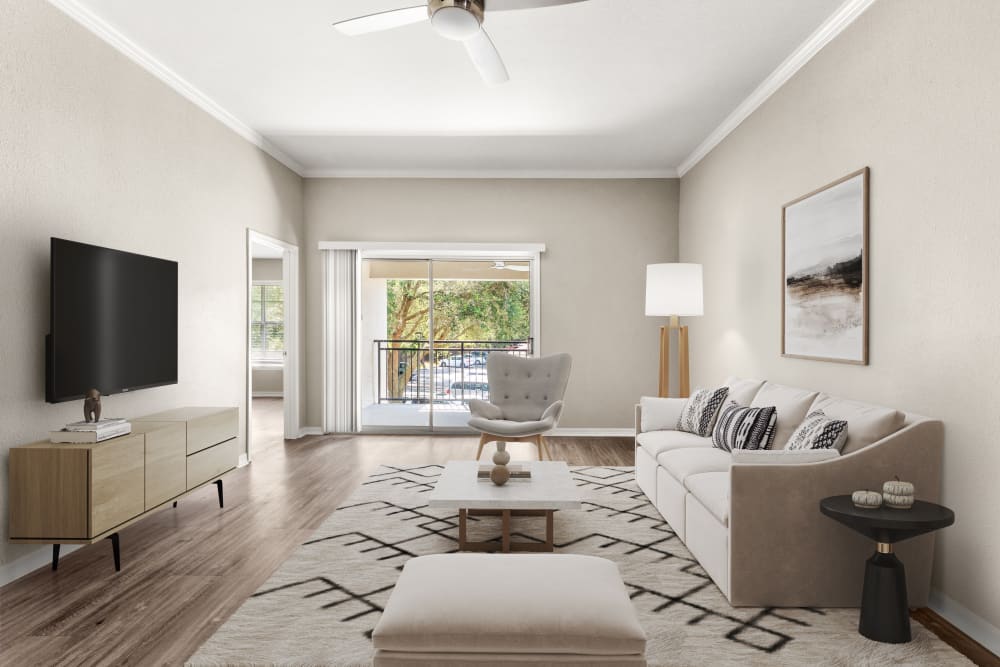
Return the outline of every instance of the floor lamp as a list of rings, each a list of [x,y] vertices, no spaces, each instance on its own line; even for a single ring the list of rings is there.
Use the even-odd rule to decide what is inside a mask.
[[[670,317],[669,324],[660,327],[659,397],[669,397],[670,340],[672,331],[677,330],[678,337],[679,397],[689,397],[690,390],[688,327],[679,325],[679,316],[699,316],[703,314],[703,297],[702,268],[700,264],[677,263],[647,264],[645,312],[647,316]]]

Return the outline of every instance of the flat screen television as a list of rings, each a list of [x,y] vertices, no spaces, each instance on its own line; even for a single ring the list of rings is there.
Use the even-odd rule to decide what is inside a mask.
[[[106,395],[177,383],[178,323],[178,263],[171,261],[55,238],[51,238],[51,299],[50,332],[46,339],[46,401],[53,403],[82,398],[91,387]]]

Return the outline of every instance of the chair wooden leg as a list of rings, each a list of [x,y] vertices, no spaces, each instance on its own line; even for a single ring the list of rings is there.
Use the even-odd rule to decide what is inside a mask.
[[[538,439],[540,450],[543,452],[546,459],[551,461],[552,457],[545,440],[543,435],[539,435]]]
[[[483,450],[486,443],[490,441],[490,437],[486,434],[482,434],[480,440],[476,458],[477,462],[480,458]]]
[[[538,457],[540,461],[546,458],[545,454],[546,454],[543,440],[541,435],[537,435],[533,437],[534,441],[538,450]]]

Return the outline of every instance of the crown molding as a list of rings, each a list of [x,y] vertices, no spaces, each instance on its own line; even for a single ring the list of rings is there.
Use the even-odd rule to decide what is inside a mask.
[[[462,170],[458,169],[436,170],[409,169],[403,170],[385,170],[327,169],[305,169],[301,175],[306,178],[358,178],[381,179],[397,178],[416,179],[615,179],[665,179],[678,178],[677,169],[633,170],[561,170],[503,169],[499,170],[483,169]]]
[[[169,86],[178,93],[239,135],[262,150],[293,171],[301,176],[303,169],[301,165],[274,145],[266,138],[223,108],[193,85],[129,39],[110,24],[95,14],[76,0],[48,0],[50,4],[57,8],[104,41]]]
[[[873,4],[876,0],[847,0],[787,58],[711,133],[677,167],[678,174],[682,177],[697,164],[790,79],[824,47],[852,23],[859,16]]]

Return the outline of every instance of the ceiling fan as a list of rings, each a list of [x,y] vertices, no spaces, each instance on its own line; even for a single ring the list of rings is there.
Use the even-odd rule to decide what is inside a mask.
[[[520,272],[526,272],[530,271],[530,267],[526,265],[514,264],[516,265],[509,265],[502,261],[494,261],[494,265],[490,268],[498,270],[504,270]]]
[[[338,22],[333,24],[338,31],[351,36],[380,31],[429,20],[437,33],[446,39],[463,42],[470,58],[485,81],[492,84],[504,83],[509,80],[509,75],[499,53],[483,27],[486,12],[539,8],[580,2],[586,0],[427,0],[427,4],[372,14]]]

